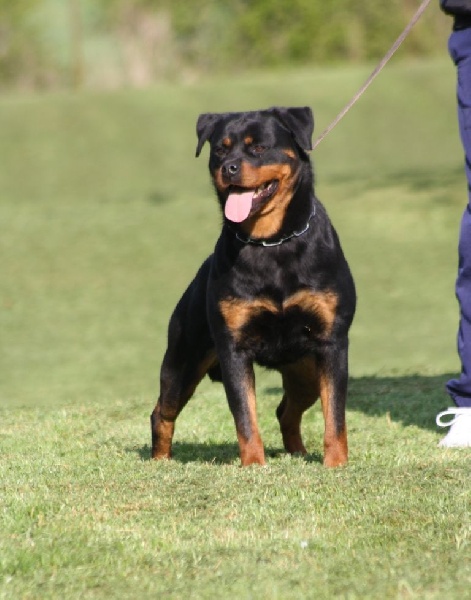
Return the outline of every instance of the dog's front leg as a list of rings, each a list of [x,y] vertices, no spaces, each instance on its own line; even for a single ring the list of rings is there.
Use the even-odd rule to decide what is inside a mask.
[[[322,408],[325,422],[324,445],[324,465],[328,467],[335,467],[345,464],[348,459],[348,453],[347,434],[345,414],[348,380],[348,340],[338,340],[337,342],[326,346],[321,358],[319,367],[319,383]]]
[[[253,464],[265,465],[265,458],[263,445],[257,424],[255,382],[253,363],[243,355],[233,349],[224,351],[219,354],[223,381],[228,401],[235,423],[239,445],[242,466]]]

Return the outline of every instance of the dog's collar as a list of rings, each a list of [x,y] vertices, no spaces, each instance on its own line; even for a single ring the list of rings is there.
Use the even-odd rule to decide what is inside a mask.
[[[245,238],[240,235],[237,231],[234,231],[228,224],[228,227],[235,235],[237,239],[241,242],[245,244],[249,244],[260,245],[264,247],[271,247],[278,246],[291,239],[295,237],[300,237],[309,230],[310,226],[310,221],[314,216],[316,212],[315,204],[304,228],[298,231],[294,231],[290,234],[279,239],[275,241],[267,241],[266,239],[258,238],[253,238],[249,237]]]

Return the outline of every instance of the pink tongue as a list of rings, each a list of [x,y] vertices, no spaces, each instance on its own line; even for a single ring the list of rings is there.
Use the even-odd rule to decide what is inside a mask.
[[[248,191],[239,193],[233,192],[228,197],[225,206],[225,216],[230,220],[238,223],[243,221],[248,217],[252,207],[252,199],[254,195],[254,191]]]

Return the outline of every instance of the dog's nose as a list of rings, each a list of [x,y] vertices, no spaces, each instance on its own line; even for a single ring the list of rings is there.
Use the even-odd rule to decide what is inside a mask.
[[[224,177],[231,178],[239,174],[241,166],[240,161],[230,161],[230,162],[223,164],[221,170],[222,174]]]

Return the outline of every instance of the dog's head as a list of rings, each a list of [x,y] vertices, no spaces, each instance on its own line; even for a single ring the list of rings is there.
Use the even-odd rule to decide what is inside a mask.
[[[306,152],[312,149],[311,140],[314,124],[311,109],[307,107],[293,108],[275,107],[267,110],[236,113],[208,113],[200,115],[197,125],[198,142],[196,156],[200,153],[205,142],[209,141],[211,147],[209,167],[225,218],[235,223],[247,224],[249,231],[253,232],[255,222],[268,216],[271,224],[263,230],[270,235],[274,233],[293,195],[302,167],[310,166]]]

